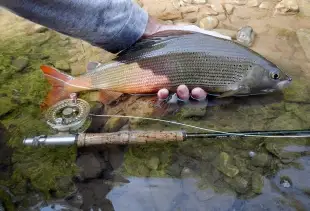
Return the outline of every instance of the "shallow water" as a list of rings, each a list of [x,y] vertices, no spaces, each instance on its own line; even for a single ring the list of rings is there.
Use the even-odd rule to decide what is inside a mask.
[[[33,24],[1,11],[1,28],[7,28],[0,33],[2,42],[0,59],[1,75],[1,121],[5,128],[1,126],[0,159],[0,183],[4,188],[0,188],[0,199],[8,210],[38,210],[143,210],[223,210],[227,211],[248,210],[309,210],[310,182],[310,141],[306,138],[296,139],[292,138],[274,139],[270,138],[194,139],[182,143],[154,144],[127,147],[109,146],[83,148],[69,147],[52,147],[34,148],[24,147],[21,143],[23,137],[51,133],[45,124],[43,116],[39,109],[40,102],[46,93],[46,83],[38,68],[41,63],[55,63],[60,60],[68,63],[72,74],[80,74],[88,61],[108,61],[111,55],[73,39],[50,32],[24,34]],[[310,92],[309,79],[310,61],[296,34],[300,28],[310,28],[310,18],[302,15],[272,15],[272,9],[263,10],[256,7],[252,8],[244,6],[236,6],[232,15],[221,22],[217,28],[224,28],[236,31],[240,26],[251,25],[257,34],[252,49],[274,62],[293,78],[293,82],[289,88],[282,93],[209,102],[206,110],[200,107],[183,107],[177,112],[163,118],[205,128],[226,131],[259,130],[289,130],[308,129],[310,121]],[[100,117],[93,117],[93,123],[87,132],[112,132],[125,129],[166,130],[185,130],[189,132],[204,132],[182,126],[150,121],[111,119]],[[122,100],[117,104],[103,107],[96,102],[96,92],[80,95],[94,106],[91,113],[148,116],[153,109],[153,105],[149,98],[135,96]],[[162,8],[171,9],[172,5],[171,1],[144,1],[144,6],[151,14],[162,13]],[[21,56],[29,58],[29,64],[25,70],[17,71],[11,68],[11,61]],[[13,153],[6,147],[13,147]],[[278,2],[270,1],[273,6]],[[199,117],[190,116],[195,114]]]

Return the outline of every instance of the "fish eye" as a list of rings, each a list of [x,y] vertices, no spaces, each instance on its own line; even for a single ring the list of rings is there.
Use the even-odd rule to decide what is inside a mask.
[[[279,79],[279,74],[275,73],[271,73],[271,78],[275,80]]]

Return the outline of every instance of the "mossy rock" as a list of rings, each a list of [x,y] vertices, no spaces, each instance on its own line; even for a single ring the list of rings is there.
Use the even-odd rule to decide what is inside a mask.
[[[147,162],[148,169],[149,168],[152,170],[157,170],[158,166],[159,166],[160,162],[159,158],[155,156],[152,156]]]
[[[244,193],[248,190],[249,184],[249,182],[244,178],[238,175],[239,176],[237,176],[233,178],[227,177],[226,176],[224,180],[232,187],[233,187],[236,192],[240,193]]]
[[[256,154],[253,158],[252,157],[251,164],[258,167],[263,167],[268,165],[270,161],[270,159],[271,159],[269,155],[265,153],[260,153]]]
[[[264,179],[262,175],[261,174],[253,173],[252,178],[252,190],[253,192],[258,194],[262,193],[262,190],[264,186]]]
[[[239,169],[231,163],[232,161],[231,157],[225,152],[221,152],[216,159],[214,163],[214,166],[221,172],[229,177],[234,177],[239,173]]]

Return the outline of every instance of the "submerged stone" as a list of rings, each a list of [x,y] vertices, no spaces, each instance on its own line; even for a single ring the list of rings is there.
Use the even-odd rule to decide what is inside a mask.
[[[229,177],[233,177],[237,175],[239,173],[239,169],[235,166],[230,163],[231,162],[231,158],[230,157],[227,153],[223,152],[221,152],[218,156],[215,161],[215,167],[221,172]]]
[[[269,164],[270,158],[268,155],[269,154],[262,153],[258,153],[260,154],[257,154],[253,157],[251,162],[252,164],[253,165],[259,167],[267,166]]]
[[[22,71],[28,66],[29,62],[29,58],[27,57],[19,57],[17,58],[12,61],[12,65],[18,72]]]
[[[240,176],[237,176],[233,178],[225,177],[224,180],[235,189],[236,192],[241,193],[245,193],[247,191],[248,185],[249,182],[247,180]]]
[[[55,66],[57,69],[62,70],[68,72],[71,70],[70,65],[68,64],[69,63],[63,60],[58,60],[60,61],[56,61]]]
[[[151,170],[156,170],[158,168],[160,161],[158,157],[154,156],[153,155],[147,163],[148,168],[153,169]]]
[[[252,178],[252,190],[253,192],[258,194],[262,193],[262,190],[264,186],[264,179],[262,175],[261,174],[253,173]]]

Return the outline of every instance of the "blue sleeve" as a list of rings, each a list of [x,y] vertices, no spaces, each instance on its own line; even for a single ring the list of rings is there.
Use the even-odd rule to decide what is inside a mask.
[[[98,46],[112,53],[116,53],[130,46],[140,38],[144,32],[148,21],[148,13],[131,0],[0,0],[0,6],[4,7],[19,16],[52,29],[61,33],[84,40],[93,45]]]

